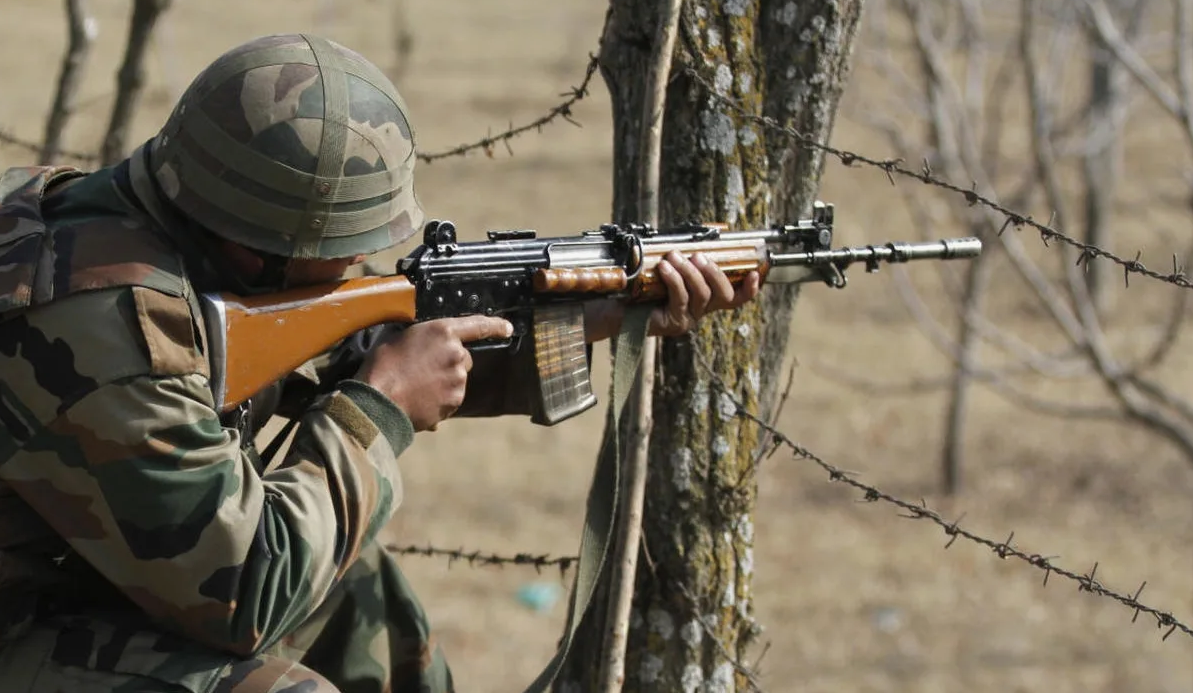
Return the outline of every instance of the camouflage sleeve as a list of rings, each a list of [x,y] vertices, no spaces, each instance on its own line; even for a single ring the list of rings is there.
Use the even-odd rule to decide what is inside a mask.
[[[360,382],[342,381],[304,413],[290,452],[277,468],[259,477],[235,431],[221,427],[209,391],[206,361],[197,351],[189,309],[184,300],[143,288],[78,295],[5,324],[5,338],[22,347],[0,353],[7,386],[0,403],[10,433],[19,450],[11,456],[0,455],[0,478],[34,508],[87,561],[160,624],[209,645],[243,655],[268,647],[308,617],[400,503],[401,487],[396,458],[413,440],[409,419],[382,394]],[[119,315],[124,319],[102,329],[80,316]]]

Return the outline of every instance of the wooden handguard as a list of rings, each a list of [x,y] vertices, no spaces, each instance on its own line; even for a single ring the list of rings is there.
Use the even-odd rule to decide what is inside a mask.
[[[603,268],[555,269],[540,269],[533,274],[533,284],[536,291],[546,293],[592,292],[604,293],[623,290],[627,285],[627,276],[620,267],[604,267]]]
[[[635,280],[631,293],[638,300],[661,300],[667,297],[667,289],[657,272],[657,265],[669,251],[676,250],[690,259],[694,251],[702,253],[710,262],[718,266],[726,275],[732,285],[739,285],[751,271],[758,271],[764,280],[769,269],[765,246],[762,242],[733,242],[708,243],[701,247],[694,247],[677,244],[649,246],[639,277]]]

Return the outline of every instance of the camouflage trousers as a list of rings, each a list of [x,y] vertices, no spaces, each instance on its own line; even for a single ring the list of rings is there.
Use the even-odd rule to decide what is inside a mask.
[[[317,611],[292,634],[257,657],[239,658],[148,627],[137,613],[96,610],[50,616],[37,621],[25,635],[0,649],[0,688],[6,693],[134,693],[168,691],[197,693],[450,693],[454,690],[450,670],[430,630],[422,608],[393,557],[375,543],[366,549]]]

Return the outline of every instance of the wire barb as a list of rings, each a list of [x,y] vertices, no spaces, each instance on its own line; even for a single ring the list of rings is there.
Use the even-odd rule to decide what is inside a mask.
[[[505,131],[495,135],[491,134],[473,143],[460,145],[443,151],[430,153],[419,153],[417,156],[420,161],[428,163],[455,156],[463,156],[474,150],[483,150],[487,157],[492,158],[494,145],[501,144],[505,146],[507,152],[512,156],[513,152],[510,142],[513,138],[531,131],[542,132],[542,128],[558,118],[578,127],[583,127],[572,115],[572,107],[589,95],[589,86],[599,66],[599,58],[594,54],[590,54],[583,79],[580,84],[561,95],[567,97],[564,101],[552,108],[544,115],[526,124],[519,126],[510,125]]]
[[[1114,600],[1134,610],[1136,617],[1142,612],[1155,618],[1159,627],[1169,627],[1164,639],[1177,630],[1193,638],[1193,629],[1176,619],[1171,613],[1143,604],[1138,598],[1141,588],[1134,597],[1121,594],[1103,585],[1095,579],[1098,564],[1085,576],[1053,564],[1052,557],[1026,553],[1012,545],[1015,533],[1011,532],[1005,541],[997,542],[976,534],[960,526],[960,519],[949,522],[938,512],[932,509],[922,500],[917,504],[900,499],[855,478],[856,474],[848,474],[800,445],[759,417],[746,411],[732,391],[706,362],[700,361],[700,365],[706,370],[712,384],[737,405],[739,417],[755,424],[792,452],[793,456],[810,461],[828,473],[830,481],[843,483],[863,493],[866,501],[881,500],[904,511],[903,517],[926,520],[939,527],[950,538],[946,548],[959,537],[988,549],[1001,558],[1014,558],[1043,571],[1045,587],[1050,575],[1055,573],[1077,584],[1080,590]]]
[[[882,170],[893,184],[895,175],[911,178],[927,185],[953,192],[963,197],[970,206],[981,205],[1002,214],[1006,220],[997,235],[1001,236],[1010,224],[1018,228],[1029,226],[1039,232],[1044,243],[1055,240],[1076,249],[1089,256],[1107,260],[1122,267],[1125,275],[1137,274],[1184,288],[1193,288],[1193,282],[1182,272],[1174,271],[1167,274],[1149,269],[1140,261],[1141,253],[1137,253],[1135,260],[1128,260],[1102,248],[1076,240],[1048,225],[1039,223],[1004,206],[977,191],[975,185],[968,190],[933,175],[927,165],[918,171],[905,168],[901,159],[877,159],[829,145],[766,116],[756,114],[737,101],[721,93],[694,66],[686,66],[682,70],[714,99],[734,111],[741,117],[769,131],[790,138],[805,149],[818,150],[835,157],[845,166],[850,167],[860,164]]]
[[[0,130],[0,145],[6,145],[27,151],[40,156],[42,147],[35,143],[20,138],[4,130]],[[99,155],[65,150],[59,150],[56,155],[59,159],[91,164],[99,161]]]
[[[477,551],[466,551],[462,549],[442,549],[429,545],[420,547],[412,545],[402,546],[392,544],[385,546],[386,550],[396,554],[447,558],[449,567],[459,561],[465,562],[471,567],[516,565],[533,567],[539,572],[546,567],[558,567],[562,576],[579,560],[576,556],[553,557],[547,554],[519,553],[513,556],[505,556]]]

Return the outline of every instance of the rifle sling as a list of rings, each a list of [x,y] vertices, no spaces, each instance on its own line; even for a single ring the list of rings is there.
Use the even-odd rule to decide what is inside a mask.
[[[604,434],[587,500],[586,516],[584,521],[573,589],[570,599],[567,623],[556,654],[536,680],[526,689],[526,693],[542,693],[552,684],[563,666],[582,618],[589,605],[613,541],[613,532],[619,499],[620,469],[623,445],[619,439],[619,425],[624,406],[633,388],[643,352],[651,306],[647,305],[628,306],[614,349],[612,393]]]

